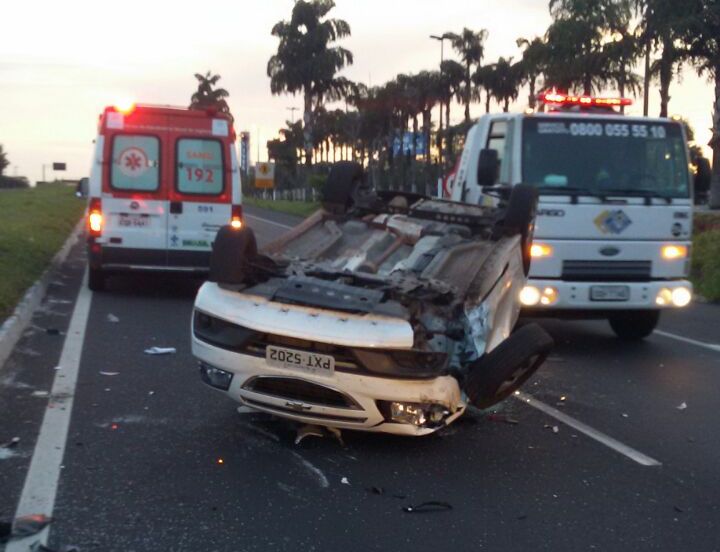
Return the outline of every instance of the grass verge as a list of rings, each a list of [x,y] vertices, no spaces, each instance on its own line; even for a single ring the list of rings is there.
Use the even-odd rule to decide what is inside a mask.
[[[696,292],[711,301],[720,301],[720,214],[712,213],[695,214],[692,259],[691,279]]]
[[[306,202],[300,201],[278,200],[277,201],[261,199],[246,196],[242,199],[244,204],[261,208],[285,213],[301,217],[306,217],[313,213],[320,208],[319,202]]]
[[[37,188],[0,190],[0,324],[12,313],[17,302],[28,288],[37,280],[47,267],[52,258],[62,245],[82,215],[86,203],[74,196],[74,188],[54,185],[48,185]]]

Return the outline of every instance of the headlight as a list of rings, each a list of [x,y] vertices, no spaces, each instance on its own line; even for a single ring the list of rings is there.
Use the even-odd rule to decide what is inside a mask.
[[[537,243],[533,243],[531,247],[530,253],[532,258],[539,258],[548,257],[552,255],[553,249],[551,246]]]
[[[687,246],[681,245],[666,245],[662,247],[662,257],[666,260],[672,260],[683,259],[687,257],[688,251]]]
[[[557,302],[558,298],[558,293],[556,288],[552,287],[546,287],[541,290],[534,286],[525,286],[520,293],[519,298],[522,305],[530,307],[540,304],[544,306],[550,306]]]
[[[449,410],[443,406],[438,404],[426,404],[395,402],[389,403],[381,402],[379,406],[382,412],[389,409],[387,419],[392,422],[413,425],[417,427],[435,428],[444,424],[446,419],[450,414]]]
[[[685,307],[690,304],[692,297],[691,291],[685,287],[679,287],[674,289],[662,288],[659,292],[656,298],[656,305],[663,306]]]

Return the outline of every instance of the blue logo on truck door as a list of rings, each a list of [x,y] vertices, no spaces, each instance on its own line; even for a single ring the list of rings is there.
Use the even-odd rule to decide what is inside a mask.
[[[604,234],[620,234],[628,228],[633,222],[623,210],[605,210],[598,215],[594,220],[596,227]]]

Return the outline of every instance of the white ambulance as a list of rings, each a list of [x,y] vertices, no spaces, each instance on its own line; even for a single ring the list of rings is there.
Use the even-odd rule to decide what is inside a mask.
[[[242,226],[240,173],[234,144],[236,136],[229,116],[218,112],[169,107],[134,105],[126,108],[107,107],[101,115],[89,183],[87,220],[89,267],[89,287],[94,290],[104,289],[106,275],[134,270],[203,273],[208,271],[212,243],[219,228],[225,225]]]
[[[653,332],[663,309],[685,307],[692,299],[692,286],[687,279],[690,259],[693,202],[686,139],[682,123],[667,119],[624,116],[615,110],[630,100],[567,95],[549,92],[540,96],[546,112],[489,114],[481,117],[469,132],[450,193],[453,200],[474,203],[498,202],[509,188],[520,183],[534,185],[540,193],[528,283],[520,295],[526,314],[532,315],[608,319],[614,332],[623,339],[641,339]]]

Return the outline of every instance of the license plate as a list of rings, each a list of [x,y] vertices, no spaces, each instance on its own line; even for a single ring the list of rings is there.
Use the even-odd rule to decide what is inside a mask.
[[[273,346],[267,346],[266,351],[266,361],[270,366],[287,369],[299,370],[310,374],[328,376],[333,374],[335,367],[335,360],[332,356],[303,351],[296,350]]]
[[[614,285],[606,285],[604,286],[592,286],[590,289],[590,298],[592,301],[607,302],[622,302],[630,300],[630,289],[628,286]]]
[[[120,215],[118,223],[120,227],[146,227],[150,225],[150,217],[138,215]]]

